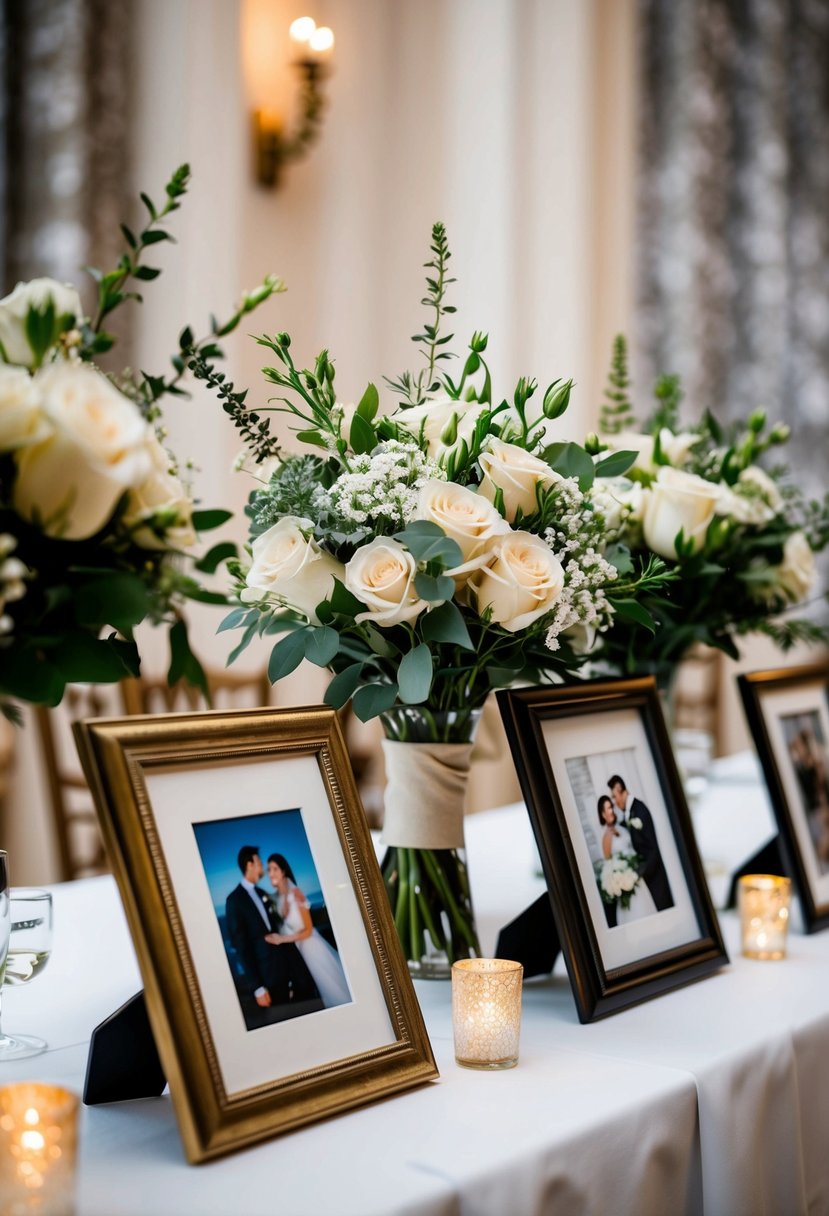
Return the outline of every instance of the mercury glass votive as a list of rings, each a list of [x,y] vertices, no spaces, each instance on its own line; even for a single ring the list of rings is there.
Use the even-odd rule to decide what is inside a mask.
[[[455,1058],[460,1066],[484,1070],[498,1070],[512,1068],[518,1063],[523,967],[520,963],[499,959],[474,958],[457,961],[452,968],[452,996]]]
[[[791,882],[789,878],[772,875],[749,875],[740,877],[738,887],[738,902],[742,932],[742,952],[745,957],[764,960],[776,960],[785,958],[791,896]]]
[[[74,1211],[74,1192],[78,1096],[58,1086],[35,1083],[19,1083],[0,1088],[0,1216],[71,1216]]]

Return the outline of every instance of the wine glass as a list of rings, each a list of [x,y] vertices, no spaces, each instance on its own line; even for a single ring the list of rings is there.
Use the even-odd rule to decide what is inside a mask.
[[[52,934],[52,894],[42,890],[27,888],[9,889],[7,853],[0,851],[0,998],[4,983],[12,986],[27,983],[43,970],[50,955]],[[6,1035],[0,1027],[0,1061],[23,1058],[41,1053],[48,1046],[43,1039],[27,1035]]]

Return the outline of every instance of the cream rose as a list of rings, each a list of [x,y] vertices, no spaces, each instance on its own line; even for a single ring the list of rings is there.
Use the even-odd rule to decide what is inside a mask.
[[[42,440],[49,434],[49,428],[42,414],[40,395],[33,378],[25,369],[0,364],[0,452],[7,452]]]
[[[414,519],[435,522],[449,537],[457,542],[462,552],[462,563],[449,573],[456,579],[456,586],[460,587],[471,571],[485,564],[496,546],[497,538],[511,532],[509,524],[483,495],[454,483],[431,479],[423,485]]]
[[[592,488],[591,495],[595,507],[604,516],[606,533],[611,536],[620,532],[625,526],[641,523],[645,491],[641,483],[631,481],[624,477],[609,478],[597,477]]]
[[[654,456],[655,441],[654,436],[630,431],[622,431],[616,434],[602,436],[603,441],[607,443],[610,451],[632,451],[638,453],[632,468],[651,474],[655,471]]]
[[[440,459],[456,449],[462,440],[470,442],[478,419],[490,408],[486,404],[468,403],[451,399],[447,397],[428,401],[421,405],[397,411],[392,415],[392,421],[404,428],[415,438],[419,438],[422,431],[427,448],[428,455],[434,459]]]
[[[431,605],[418,596],[415,586],[417,566],[412,554],[401,544],[393,539],[379,537],[357,551],[345,567],[345,586],[367,606],[367,611],[356,616],[357,621],[370,621],[382,627],[389,627],[405,622],[410,622]]]
[[[87,366],[59,362],[35,376],[35,383],[43,404],[43,413],[52,433],[42,442],[19,450],[16,454],[18,471],[13,490],[15,508],[27,519],[36,520],[47,534],[68,539],[86,539],[105,525],[125,491],[142,483],[151,471],[151,456],[146,442],[151,431],[137,407],[117,390],[105,376]]]
[[[544,461],[518,446],[493,437],[487,441],[486,449],[480,453],[479,462],[484,475],[478,492],[491,502],[495,502],[497,490],[501,489],[507,520],[514,521],[519,509],[525,517],[537,511],[537,487],[547,488],[561,479]]]
[[[192,522],[192,502],[178,476],[172,472],[170,458],[154,434],[148,436],[147,445],[152,465],[150,475],[138,486],[130,490],[123,521],[128,527],[136,529],[131,537],[139,547],[155,550],[170,548],[181,549],[190,547],[197,541]],[[139,526],[145,520],[148,526]]]
[[[12,292],[0,301],[0,354],[7,363],[31,366],[33,362],[33,354],[25,333],[26,319],[31,306],[41,310],[51,301],[54,305],[56,317],[71,316],[76,324],[83,316],[81,300],[74,286],[62,284],[50,278],[38,278],[27,282],[18,283]]]
[[[721,487],[721,495],[716,514],[734,519],[737,523],[758,526],[770,522],[782,507],[783,501],[777,486],[771,477],[762,469],[756,466],[750,466],[740,472],[737,485],[733,488],[726,486]]]
[[[707,529],[714,516],[720,495],[719,487],[694,474],[664,466],[659,469],[656,480],[646,492],[643,515],[643,531],[646,544],[656,553],[665,558],[673,559],[677,558],[676,539],[681,530],[685,541],[693,542],[693,553],[698,552],[703,546]]]
[[[776,571],[777,581],[787,599],[792,603],[799,603],[807,597],[816,582],[816,568],[814,554],[803,531],[796,531],[789,536],[784,545],[783,561]]]
[[[313,624],[320,624],[315,611],[318,605],[331,596],[334,577],[344,581],[345,569],[341,563],[325,552],[307,535],[313,531],[313,523],[308,519],[286,515],[275,525],[257,537],[252,544],[253,563],[246,576],[247,587],[241,592],[241,601],[251,603],[267,601],[288,607],[302,614]]]
[[[631,468],[650,474],[656,474],[658,467],[655,461],[656,438],[652,435],[629,431],[624,431],[614,435],[603,437],[612,451],[628,450],[637,452],[637,458]],[[659,433],[659,442],[662,455],[674,467],[685,462],[694,444],[700,437],[694,432],[683,432],[675,434],[668,428],[662,428]]]
[[[510,632],[519,632],[550,611],[561,596],[564,580],[564,569],[544,541],[533,534],[517,531],[500,539],[494,559],[490,564],[474,572],[469,579],[469,589],[479,615],[491,608],[491,620]]]

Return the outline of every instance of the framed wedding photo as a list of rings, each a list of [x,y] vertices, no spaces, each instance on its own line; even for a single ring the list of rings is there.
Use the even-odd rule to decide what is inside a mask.
[[[336,713],[322,707],[191,713],[85,721],[75,726],[76,741],[93,794],[140,964],[151,1025],[166,1074],[188,1159],[199,1162],[436,1078],[437,1072],[419,1006],[397,938]]]
[[[504,691],[497,694],[508,738],[540,851],[557,930],[581,1022],[592,1021],[715,971],[728,960],[702,868],[685,799],[664,722],[655,680],[638,679]]]
[[[829,663],[795,668],[762,671],[737,677],[746,714],[765,777],[777,823],[784,864],[800,900],[804,931],[810,933],[829,927]]]

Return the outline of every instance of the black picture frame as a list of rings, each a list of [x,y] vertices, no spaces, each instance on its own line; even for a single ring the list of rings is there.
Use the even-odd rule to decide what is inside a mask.
[[[824,662],[791,668],[763,670],[739,675],[737,681],[748,724],[761,765],[778,828],[780,849],[786,873],[791,879],[801,906],[803,930],[809,934],[829,928],[829,854],[821,860],[817,841],[813,839],[810,820],[816,809],[805,806],[806,791],[798,778],[794,757],[785,746],[785,722],[790,719],[817,717],[823,733],[821,745],[829,765],[829,663]],[[829,812],[824,812],[824,828],[829,834]],[[824,843],[829,850],[828,834]]]
[[[540,853],[556,927],[568,971],[580,1021],[594,1021],[708,975],[729,962],[704,873],[654,679],[644,678],[501,691],[496,695]],[[638,743],[636,768],[649,774],[648,789],[655,791],[653,821],[660,831],[677,896],[672,895],[671,916],[663,923],[685,939],[650,951],[645,942],[663,913],[648,915],[650,925],[636,947],[636,926],[626,926],[623,938],[614,939],[618,926],[610,926],[594,875],[592,889],[584,859],[589,843],[571,777],[562,781],[562,766],[568,763],[601,764],[599,757],[615,753],[599,746],[603,729],[612,732],[614,718]],[[544,736],[547,724],[559,725],[576,741],[583,727],[582,754],[571,759],[551,758],[551,741]],[[626,962],[615,957],[629,945],[633,956]],[[685,928],[677,920],[682,905]]]

